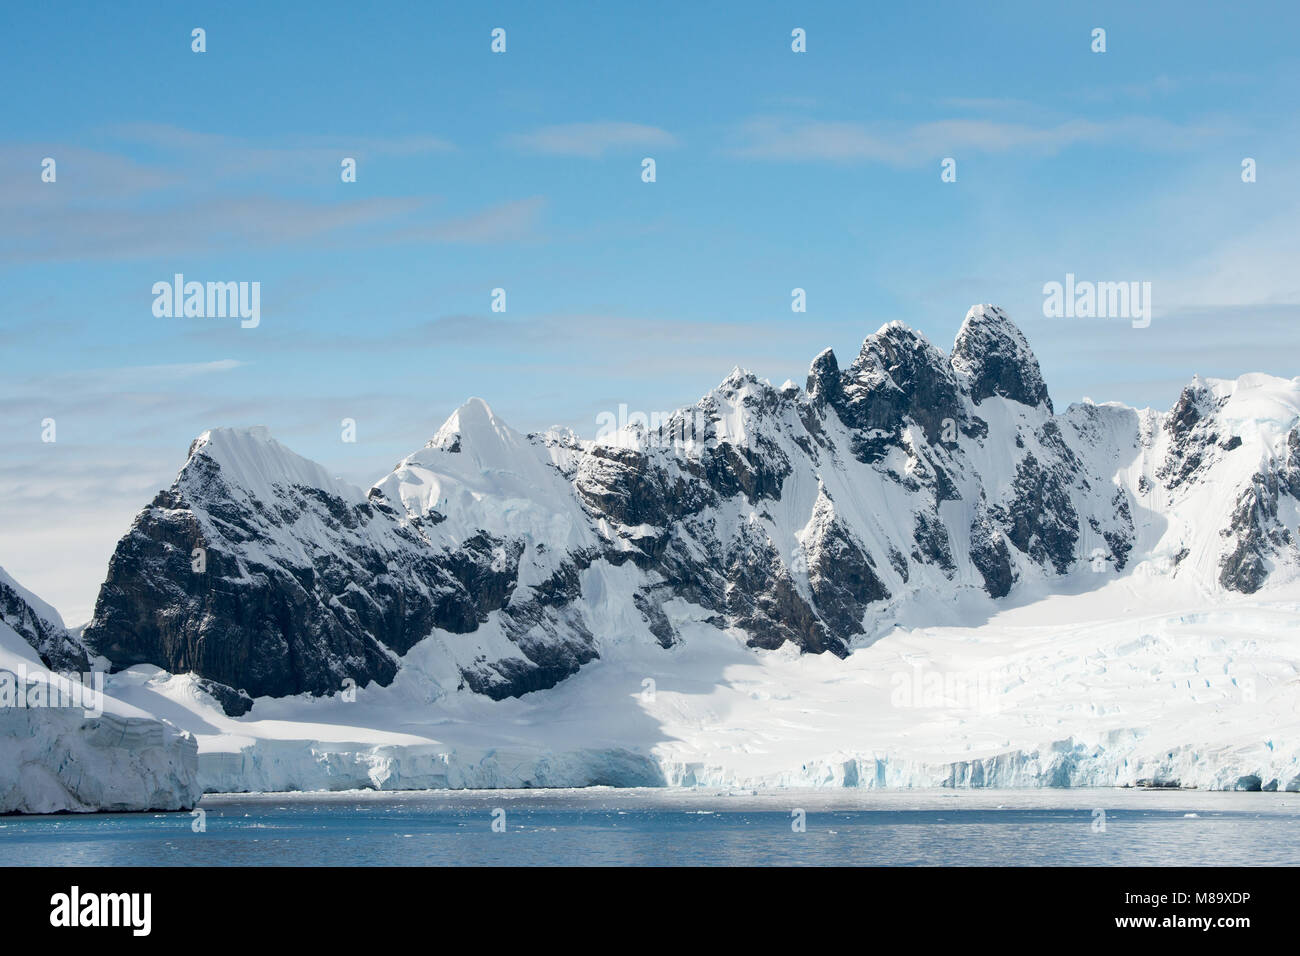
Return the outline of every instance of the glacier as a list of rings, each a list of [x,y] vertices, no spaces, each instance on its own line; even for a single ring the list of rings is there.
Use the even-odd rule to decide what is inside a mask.
[[[116,695],[192,728],[199,742],[199,775],[204,791],[651,786],[750,788],[799,787],[986,787],[995,788],[1176,786],[1206,789],[1300,789],[1300,650],[1293,639],[1300,621],[1300,602],[1249,599],[1187,611],[1184,589],[1167,585],[1137,590],[1118,580],[1094,591],[1048,596],[1002,610],[981,626],[901,627],[843,659],[785,649],[754,652],[736,635],[720,635],[683,605],[671,610],[687,639],[667,654],[649,641],[626,640],[572,678],[547,692],[496,701],[465,691],[430,700],[430,676],[444,666],[432,645],[417,647],[392,686],[359,688],[356,697],[261,699],[245,717],[229,718],[192,678],[138,665],[109,679]],[[924,677],[957,675],[979,693],[952,695],[951,679],[937,699],[899,696],[919,670]]]
[[[179,810],[192,808],[201,796],[196,737],[108,694],[93,707],[33,707],[0,706],[0,813],[39,813],[105,811]],[[56,610],[26,590],[0,567],[0,599],[8,598],[0,615],[0,674],[24,676],[26,684],[50,684],[66,671],[49,669],[33,643],[43,648],[77,648]]]

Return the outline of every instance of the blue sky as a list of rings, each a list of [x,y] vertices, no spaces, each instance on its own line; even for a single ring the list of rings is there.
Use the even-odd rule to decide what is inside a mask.
[[[1299,17],[1294,4],[1144,3],[1083,4],[461,3],[314,3],[4,5],[0,18],[0,355],[0,563],[78,622],[88,616],[109,553],[135,512],[173,477],[193,436],[213,425],[266,424],[282,442],[360,484],[377,479],[472,394],[520,430],[563,424],[590,438],[603,410],[666,410],[694,401],[739,363],[770,379],[803,381],[811,357],[830,344],[847,364],[868,332],[900,318],[946,349],[971,303],[996,302],[1021,324],[1040,358],[1058,409],[1084,396],[1167,408],[1192,373],[1233,377],[1247,371],[1300,375],[1300,272],[1297,268]],[[1069,272],[1087,280],[1152,282],[1153,324],[1042,317],[1042,285]],[[154,318],[152,284],[179,272],[194,280],[260,281],[262,322],[253,330],[230,320]],[[358,159],[357,183],[339,181],[342,157]],[[808,312],[790,312],[792,288],[807,289]],[[942,158],[957,159],[957,182],[940,182]],[[506,54],[490,52],[492,28],[507,30]],[[488,310],[494,287],[507,289],[507,312]],[[57,182],[39,181],[43,157],[56,158]],[[790,51],[792,28],[807,30],[807,53]],[[357,420],[357,443],[340,441],[342,418]],[[1242,158],[1257,160],[1258,182],[1241,182]],[[206,29],[207,53],[191,52],[192,28]],[[641,182],[643,157],[656,158],[657,182]],[[1107,52],[1091,52],[1093,27],[1106,29]],[[57,442],[40,442],[45,417],[57,420]]]

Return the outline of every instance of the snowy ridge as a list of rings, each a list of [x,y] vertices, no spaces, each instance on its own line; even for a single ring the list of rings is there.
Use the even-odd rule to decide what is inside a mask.
[[[474,398],[454,412],[424,449],[405,458],[391,474],[376,484],[370,493],[379,500],[399,505],[411,519],[435,521],[435,539],[452,549],[483,532],[500,539],[515,537],[525,543],[519,584],[531,586],[542,582],[550,570],[547,561],[539,559],[537,544],[556,551],[577,551],[597,544],[587,519],[556,464],[564,459],[562,447],[549,448],[534,437],[524,437],[499,420],[482,400]]]
[[[8,589],[25,605],[30,617],[41,622],[47,627],[65,629],[66,625],[58,611],[52,606],[24,587],[9,574],[4,568],[0,566],[0,587]]]
[[[50,605],[22,586],[2,568],[0,568],[0,619],[34,650],[45,667],[88,669],[89,663],[85,648],[70,637],[60,614]]]
[[[353,486],[329,474],[322,466],[298,455],[276,441],[265,426],[254,426],[246,428],[218,428],[205,431],[191,445],[188,458],[192,461],[197,455],[219,464],[223,481],[248,499],[258,501],[272,501],[280,489],[296,486],[323,489],[343,499],[358,503],[364,500],[363,494]]]

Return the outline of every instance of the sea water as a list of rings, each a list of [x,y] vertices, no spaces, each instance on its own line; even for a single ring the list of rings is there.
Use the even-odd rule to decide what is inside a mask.
[[[441,791],[206,795],[195,812],[0,817],[0,854],[5,865],[410,865],[1177,865],[1300,864],[1300,794],[1122,790],[944,791],[800,790],[729,791],[591,788],[579,790]]]

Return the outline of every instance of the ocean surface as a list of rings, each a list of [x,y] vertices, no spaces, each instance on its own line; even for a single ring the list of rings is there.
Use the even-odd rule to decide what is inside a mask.
[[[793,790],[762,791],[615,789],[442,791],[205,795],[201,812],[0,817],[0,856],[4,865],[257,865],[1169,865],[1300,864],[1300,794],[1122,790],[949,791]]]

